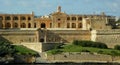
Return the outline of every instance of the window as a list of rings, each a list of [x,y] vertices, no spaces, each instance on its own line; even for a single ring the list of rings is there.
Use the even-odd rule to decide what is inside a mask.
[[[67,17],[67,20],[70,20],[70,17]]]
[[[10,28],[11,26],[11,24],[10,23],[6,23],[6,28]]]
[[[76,28],[76,24],[74,23],[72,23],[72,28]]]
[[[36,23],[34,23],[34,28],[36,28]]]
[[[58,22],[59,21],[62,19],[58,18]]]
[[[70,28],[70,23],[67,23],[67,28]]]
[[[82,21],[82,17],[79,17],[78,20],[81,21]]]
[[[0,16],[0,20],[3,20],[3,18],[4,17]]]
[[[73,18],[71,19],[75,21],[76,19],[76,17],[71,17]]]
[[[28,28],[31,28],[31,23],[28,23]]]
[[[31,20],[31,17],[28,17],[28,20]]]
[[[18,26],[18,24],[16,23],[14,23],[14,27],[17,28]]]
[[[21,28],[26,28],[26,24],[24,23],[22,23],[21,26]]]
[[[22,20],[26,20],[26,18],[24,17],[19,18]]]
[[[14,19],[12,20],[18,20],[18,17],[16,16],[12,18]]]
[[[78,26],[78,28],[82,28],[82,23],[79,23]]]
[[[11,20],[10,16],[7,16],[6,15],[5,20]]]

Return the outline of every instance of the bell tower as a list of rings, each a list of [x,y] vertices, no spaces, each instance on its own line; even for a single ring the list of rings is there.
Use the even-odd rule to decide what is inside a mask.
[[[57,8],[57,12],[61,12],[61,6],[58,6]]]

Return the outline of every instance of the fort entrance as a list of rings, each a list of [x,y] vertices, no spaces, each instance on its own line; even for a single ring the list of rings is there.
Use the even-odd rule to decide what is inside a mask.
[[[41,28],[46,28],[46,27],[45,23],[41,23]]]

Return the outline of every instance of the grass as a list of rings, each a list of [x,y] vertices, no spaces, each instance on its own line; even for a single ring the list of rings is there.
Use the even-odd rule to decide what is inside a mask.
[[[103,49],[90,47],[83,47],[75,45],[63,45],[65,46],[61,46],[63,47],[59,49],[55,49],[47,51],[48,54],[56,54],[62,52],[83,52],[83,50],[86,50],[92,53],[97,53],[109,55],[116,56],[120,56],[120,51],[119,50],[111,49]],[[58,50],[59,50],[59,51],[58,52]]]
[[[15,51],[19,54],[23,54],[28,55],[26,54],[36,55],[38,53],[34,51],[25,47],[21,45],[15,45],[14,47]]]

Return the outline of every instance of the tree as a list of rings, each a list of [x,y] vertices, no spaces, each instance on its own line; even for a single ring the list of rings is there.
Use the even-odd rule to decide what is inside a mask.
[[[0,41],[0,56],[4,56],[5,55],[14,53],[14,49],[12,45],[9,44],[11,43],[4,41]]]

